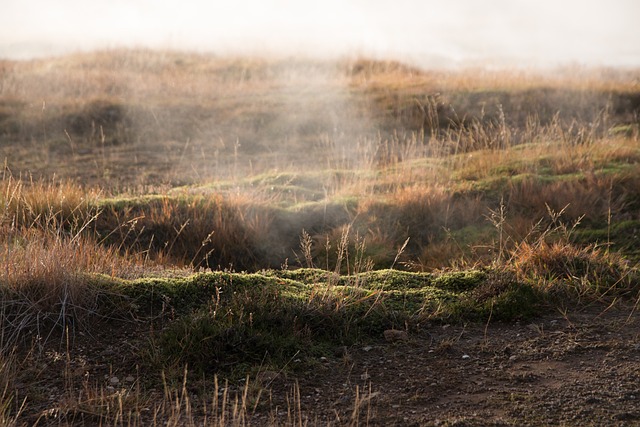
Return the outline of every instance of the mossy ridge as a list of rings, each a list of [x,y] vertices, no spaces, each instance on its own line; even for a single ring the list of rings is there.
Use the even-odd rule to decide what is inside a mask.
[[[583,245],[591,244],[608,247],[611,250],[619,252],[632,262],[640,261],[640,220],[626,220],[608,224],[604,222],[592,224],[587,228],[581,228],[574,230],[571,237],[573,242]]]
[[[383,311],[394,314],[396,317],[400,314],[411,324],[419,322],[419,319],[426,318],[437,320],[439,317],[439,311],[440,307],[445,306],[460,299],[460,294],[455,292],[430,286],[428,287],[398,290],[389,290],[384,292],[384,301],[381,303]]]
[[[308,286],[303,283],[281,278],[271,277],[256,273],[250,273],[207,272],[209,273],[200,273],[184,278],[160,278],[156,277],[131,280],[113,279],[110,285],[115,291],[135,301],[136,306],[140,307],[142,312],[170,308],[181,314],[189,313],[209,304],[214,298],[223,303],[230,299],[236,293],[250,293],[261,290],[277,290],[287,295],[298,295],[307,291]]]
[[[356,283],[363,287],[385,291],[398,290],[403,290],[430,287],[434,276],[430,273],[419,273],[402,271],[387,269],[366,272],[350,276],[342,276],[340,280],[341,284],[347,285],[351,283]]]
[[[186,363],[195,372],[217,372],[233,374],[259,364],[290,369],[306,366],[321,356],[330,356],[334,348],[379,340],[384,330],[391,328],[418,330],[425,321],[448,322],[464,322],[511,321],[535,317],[545,305],[557,299],[557,291],[532,277],[523,277],[513,270],[495,267],[436,273],[413,273],[394,270],[382,270],[344,276],[318,269],[270,270],[252,274],[223,272],[203,273],[184,278],[152,278],[129,281],[115,279],[110,285],[142,306],[169,309],[173,315],[151,342],[155,362],[163,369],[179,371]],[[288,366],[294,358],[297,362],[292,366]]]
[[[378,270],[352,275],[341,276],[321,269],[303,268],[295,270],[268,270],[257,273],[244,273],[214,272],[200,273],[187,277],[154,277],[131,280],[117,279],[104,279],[113,290],[137,301],[137,305],[157,308],[161,304],[169,304],[173,309],[183,312],[196,310],[210,303],[213,297],[225,303],[233,294],[261,292],[265,290],[276,291],[283,297],[291,299],[306,300],[313,292],[328,291],[347,296],[355,296],[361,299],[376,292],[389,296],[403,294],[449,299],[480,288],[499,273],[488,270],[468,270],[439,273],[418,273],[395,270]]]
[[[323,355],[330,355],[332,348],[380,339],[384,330],[391,328],[413,328],[427,320],[452,322],[520,319],[536,315],[544,296],[531,285],[518,282],[513,274],[490,270],[473,270],[442,273],[412,273],[394,270],[373,271],[349,276],[340,276],[318,269],[295,270],[267,271],[252,274],[220,272],[198,274],[184,278],[155,278],[113,281],[111,286],[135,301],[142,311],[153,309],[171,311],[170,320],[154,339],[152,354],[163,368],[179,367],[188,364],[191,370],[222,372],[261,363],[283,367],[293,358],[300,359],[300,366]]]
[[[466,293],[460,298],[442,306],[439,319],[465,319],[471,321],[508,321],[529,319],[537,315],[544,300],[544,293],[530,284],[514,282],[510,284],[498,293],[481,299],[476,292]]]
[[[313,284],[314,283],[328,282],[331,277],[335,276],[335,273],[316,268],[301,268],[293,270],[265,270],[262,272],[265,276],[302,282]]]

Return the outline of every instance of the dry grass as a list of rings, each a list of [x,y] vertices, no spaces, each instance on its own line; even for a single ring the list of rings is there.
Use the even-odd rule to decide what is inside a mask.
[[[270,230],[273,215],[269,207],[242,197],[196,196],[192,197],[160,197],[152,199],[130,199],[107,201],[101,214],[96,220],[96,226],[102,235],[101,242],[159,261],[163,260],[175,266],[191,266],[209,268],[229,268],[242,269],[255,268],[268,254]]]
[[[514,267],[524,275],[532,280],[538,281],[545,290],[564,294],[573,292],[582,297],[601,298],[628,292],[633,292],[635,274],[626,261],[618,254],[612,253],[603,248],[593,246],[589,247],[578,247],[565,242],[548,243],[540,240],[535,244],[523,243],[519,245],[513,255],[512,260]]]
[[[140,50],[126,51],[108,50],[23,62],[3,61],[2,66],[3,77],[2,96],[9,99],[20,99],[38,93],[40,98],[55,101],[74,99],[79,103],[110,96],[115,98],[126,97],[138,98],[142,101],[154,99],[181,101],[194,98],[198,101],[211,99],[211,95],[239,91],[256,95],[263,89],[290,79],[307,86],[310,76],[324,75],[333,78],[342,74],[355,87],[378,87],[398,90],[417,86],[429,91],[462,91],[497,90],[518,91],[543,87],[562,89],[626,92],[636,90],[628,83],[637,77],[637,71],[567,67],[549,72],[526,70],[493,70],[473,69],[433,71],[423,70],[394,62],[359,60],[346,60],[336,64],[321,61],[259,58],[227,57],[172,51],[161,52]]]
[[[198,397],[189,390],[189,373],[185,368],[182,383],[172,385],[164,381],[161,396],[153,396],[143,393],[139,382],[115,388],[102,386],[88,378],[74,378],[72,371],[65,368],[66,388],[58,406],[45,410],[36,420],[36,424],[80,425],[181,426],[235,427],[256,425],[286,427],[325,425],[342,425],[347,426],[370,425],[372,400],[379,394],[370,388],[356,386],[352,410],[341,418],[336,411],[335,419],[322,422],[310,415],[303,407],[299,385],[294,383],[281,403],[272,402],[269,393],[263,386],[259,373],[254,380],[248,377],[241,385],[233,385],[227,381],[221,382],[216,375]],[[19,426],[20,414],[0,411],[6,418],[0,418],[3,426]],[[270,411],[264,412],[264,407],[271,407]],[[79,380],[83,384],[73,384]]]
[[[345,295],[335,292],[341,272],[353,275],[358,290],[360,273],[385,266],[427,271],[464,266],[490,266],[511,271],[519,281],[535,283],[548,294],[591,299],[627,294],[637,289],[637,269],[601,239],[579,247],[559,219],[587,227],[612,229],[617,221],[639,221],[640,157],[637,71],[566,69],[553,73],[485,70],[426,71],[392,62],[348,60],[332,64],[309,60],[221,58],[180,52],[108,51],[43,60],[0,63],[0,156],[6,157],[0,196],[0,277],[2,332],[0,359],[0,425],[12,425],[22,410],[11,388],[17,363],[10,352],[16,344],[31,345],[27,330],[44,337],[43,325],[72,330],[99,310],[100,291],[90,280],[97,274],[128,278],[177,267],[248,270],[291,265],[326,268],[326,283],[306,301],[338,312],[377,293]],[[194,405],[186,385],[166,388],[156,405],[136,388],[113,391],[89,382],[65,391],[56,413],[109,424],[160,425],[247,425],[260,398],[249,383],[237,391],[215,383],[209,403]],[[286,416],[258,420],[275,425],[305,425],[297,389],[292,388]],[[371,398],[357,392],[352,417],[340,423],[358,425]]]
[[[365,59],[347,61],[349,69],[356,79],[357,84],[376,85],[386,88],[400,89],[413,85],[423,85],[428,88],[449,91],[499,90],[516,91],[543,87],[564,89],[587,90],[612,90],[625,91],[630,90],[628,77],[638,71],[630,72],[612,69],[597,69],[579,66],[565,66],[549,71],[526,69],[501,69],[469,68],[458,70],[424,70],[391,61],[383,62]]]
[[[12,427],[18,425],[18,420],[24,407],[26,399],[21,402],[17,401],[18,397],[14,390],[16,375],[16,370],[18,366],[15,351],[4,352],[3,350],[0,354],[0,426]]]
[[[95,205],[95,195],[70,184],[59,185],[36,183],[25,184],[6,175],[3,181],[2,209],[0,217],[0,291],[2,298],[0,309],[2,324],[1,353],[6,354],[15,344],[28,345],[32,334],[46,337],[53,326],[62,329],[80,327],[83,319],[97,311],[100,292],[91,282],[90,275],[97,274],[124,277],[140,274],[142,264],[139,257],[121,255],[116,248],[100,245],[90,232],[92,225],[99,214]]]
[[[223,58],[176,52],[129,51],[108,51],[43,60],[4,63],[0,92],[0,122],[5,136],[25,143],[26,153],[3,151],[13,170],[29,170],[38,176],[50,176],[53,169],[59,176],[75,178],[80,167],[82,180],[106,188],[133,189],[151,184],[197,182],[223,177],[234,177],[300,166],[313,168],[373,166],[428,155],[459,153],[486,148],[507,148],[510,144],[562,139],[566,144],[608,132],[611,118],[634,108],[637,75],[636,71],[584,70],[548,74],[522,71],[425,71],[390,62],[355,60],[333,63],[305,60]],[[131,173],[131,162],[144,173]],[[635,119],[631,116],[624,118],[626,124]]]
[[[519,280],[528,281],[549,295],[557,297],[562,301],[572,301],[576,298],[589,301],[628,296],[636,297],[638,292],[636,284],[639,270],[631,264],[619,253],[610,251],[607,243],[582,246],[572,243],[572,235],[579,227],[585,216],[568,220],[565,218],[569,205],[557,211],[547,204],[547,218],[542,218],[524,235],[515,235],[508,229],[505,207],[501,203],[500,210],[492,211],[489,219],[498,232],[498,240],[494,243],[496,255],[493,259],[493,264],[513,272]]]

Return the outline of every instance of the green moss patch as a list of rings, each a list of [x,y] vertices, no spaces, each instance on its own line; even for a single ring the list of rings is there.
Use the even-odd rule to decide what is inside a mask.
[[[108,282],[108,286],[127,299],[140,315],[165,316],[149,352],[164,369],[189,365],[190,370],[215,372],[233,370],[241,366],[267,363],[276,366],[287,366],[294,358],[303,362],[324,355],[331,355],[331,349],[340,346],[380,339],[384,330],[391,328],[413,328],[428,320],[452,322],[520,319],[536,315],[542,301],[542,295],[527,284],[517,282],[515,276],[502,271],[474,270],[437,274],[404,272],[393,270],[374,271],[351,276],[340,276],[317,269],[271,270],[256,274],[228,273],[204,273],[185,278],[159,278]]]

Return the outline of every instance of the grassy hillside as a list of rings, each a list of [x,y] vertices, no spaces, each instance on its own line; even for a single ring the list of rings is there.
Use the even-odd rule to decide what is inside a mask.
[[[427,71],[396,63],[360,59],[337,61],[225,58],[177,52],[109,51],[40,60],[0,63],[0,156],[5,160],[0,195],[1,318],[0,423],[10,424],[22,415],[33,421],[46,412],[46,391],[26,378],[44,373],[20,368],[52,357],[53,351],[68,355],[64,376],[46,379],[58,387],[56,409],[65,422],[99,420],[113,425],[128,411],[137,414],[133,424],[149,422],[140,412],[160,387],[166,390],[157,419],[173,419],[172,392],[191,397],[178,383],[185,369],[207,379],[215,374],[234,379],[266,371],[306,372],[317,357],[330,358],[336,349],[374,341],[387,332],[421,334],[427,324],[524,320],[554,309],[601,301],[637,300],[640,227],[640,75],[637,71],[566,69],[545,72],[468,70]],[[116,394],[93,389],[95,400],[82,400],[69,373],[73,343],[104,328],[130,332],[136,349],[127,363],[138,364],[148,380],[115,411]]]
[[[548,210],[563,212],[563,222],[572,223],[580,217],[590,232],[578,232],[581,243],[613,244],[635,257],[634,233],[638,195],[638,115],[640,104],[636,72],[570,69],[544,73],[517,71],[421,71],[400,64],[357,60],[328,63],[315,61],[220,58],[174,52],[110,51],[38,61],[4,63],[0,123],[0,154],[5,160],[5,193],[18,184],[33,197],[48,194],[29,215],[17,203],[10,214],[27,226],[58,198],[62,207],[55,220],[66,227],[69,221],[85,221],[96,216],[90,228],[99,242],[153,258],[160,256],[174,264],[254,270],[293,261],[302,230],[307,230],[315,244],[314,257],[323,258],[324,241],[340,239],[345,227],[367,241],[368,255],[378,267],[388,267],[406,238],[411,238],[401,261],[412,263],[412,268],[430,269],[453,265],[463,257],[469,264],[485,258],[497,235],[487,216],[499,210],[504,213],[503,227],[513,241],[524,238],[538,221],[548,219]],[[70,212],[83,218],[64,218]],[[623,229],[611,226],[625,220]]]

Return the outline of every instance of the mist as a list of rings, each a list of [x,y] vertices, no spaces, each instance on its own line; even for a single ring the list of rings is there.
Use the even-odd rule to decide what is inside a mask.
[[[401,60],[427,67],[444,67],[465,65],[530,66],[542,67],[576,63],[594,66],[640,67],[640,32],[637,27],[640,5],[636,0],[555,1],[551,0],[495,0],[480,2],[468,0],[436,1],[402,0],[398,1],[330,0],[321,2],[274,0],[156,2],[149,0],[97,0],[89,2],[78,0],[4,0],[0,17],[0,58],[27,59],[81,51],[110,48],[143,48],[187,50],[225,55],[275,55],[317,57],[341,57],[354,55]]]

